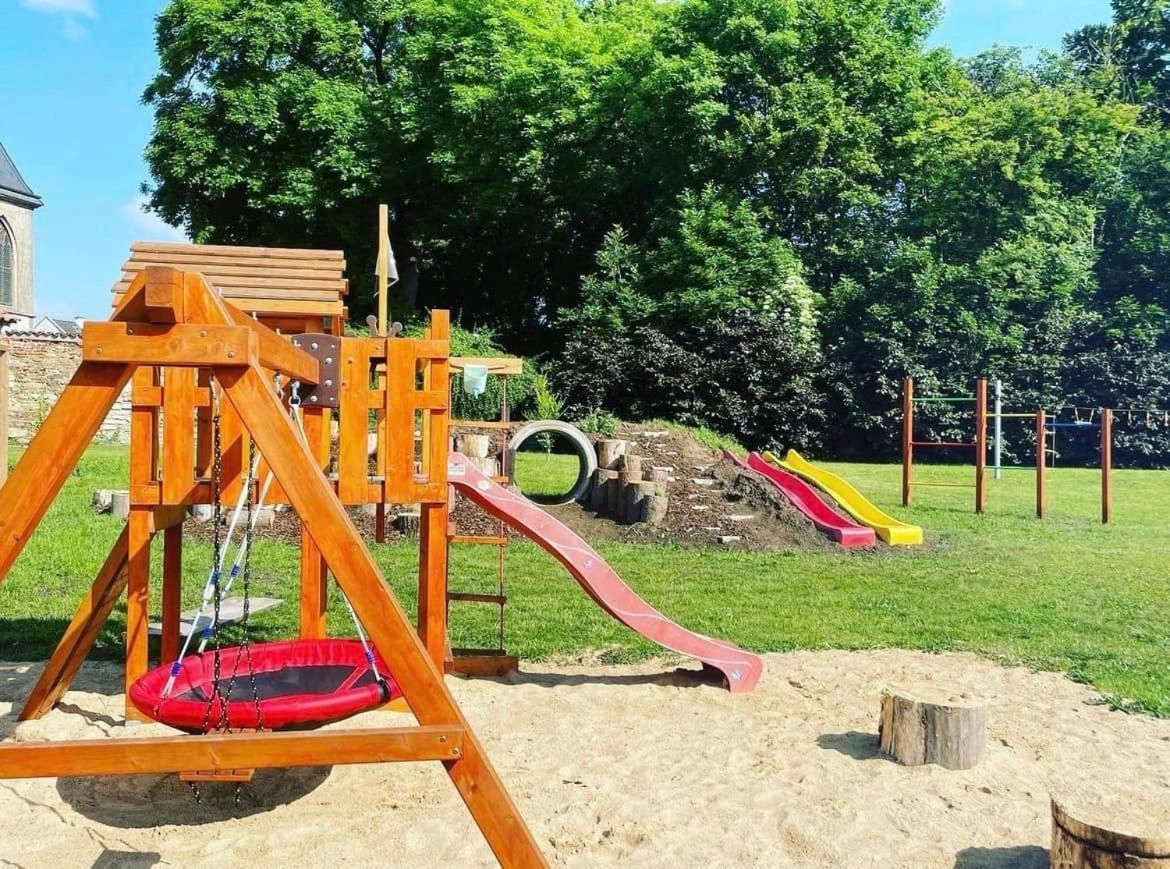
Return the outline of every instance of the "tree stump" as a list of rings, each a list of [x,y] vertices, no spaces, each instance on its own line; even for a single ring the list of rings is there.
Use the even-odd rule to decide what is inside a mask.
[[[412,511],[401,512],[395,517],[394,522],[395,527],[403,536],[414,538],[419,535],[421,516],[421,509],[414,505],[415,509]]]
[[[631,524],[642,522],[644,515],[644,503],[646,498],[655,496],[656,484],[652,482],[641,481],[628,483],[626,501],[625,520]]]
[[[934,763],[949,769],[968,769],[980,763],[986,748],[986,727],[988,714],[986,702],[967,693],[950,692],[931,686],[918,686],[912,689],[887,689],[882,695],[879,731],[881,751],[904,765],[913,766]]]
[[[1067,794],[1052,798],[1052,832],[1050,866],[1064,869],[1170,869],[1170,801],[1142,793],[1104,792],[1099,788],[1093,788],[1091,793],[1075,796]]]
[[[621,457],[621,470],[627,471],[630,475],[631,479],[638,480],[643,480],[642,463],[642,458],[636,455],[627,454]]]
[[[633,472],[627,469],[623,469],[618,472],[616,484],[616,495],[614,499],[614,508],[612,512],[613,517],[620,522],[628,521],[627,507],[629,498],[628,489],[632,483],[642,482],[639,476],[634,476]]]
[[[469,459],[482,459],[488,457],[490,446],[490,435],[463,434],[456,437],[456,449]]]
[[[616,485],[617,472],[599,467],[595,472],[592,486],[589,497],[589,509],[599,514],[607,512],[607,502],[610,487]]]
[[[129,491],[113,491],[111,497],[111,506],[110,511],[116,518],[123,519],[128,519],[130,512],[130,495]]]
[[[644,474],[645,479],[658,483],[664,486],[669,482],[669,469],[662,467],[652,467],[649,471]]]
[[[651,525],[658,525],[663,522],[667,514],[669,503],[669,498],[665,495],[655,494],[644,499],[642,503],[642,512],[641,521],[645,522]]]
[[[625,455],[628,445],[627,441],[619,439],[604,439],[597,442],[598,466],[604,469],[618,471],[621,457]]]

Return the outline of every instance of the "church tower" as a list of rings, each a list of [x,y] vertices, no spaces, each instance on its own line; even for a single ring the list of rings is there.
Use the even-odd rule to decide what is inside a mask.
[[[33,212],[43,204],[41,199],[30,189],[0,142],[0,321],[5,321],[19,329],[31,328],[34,311],[33,262],[34,257]]]

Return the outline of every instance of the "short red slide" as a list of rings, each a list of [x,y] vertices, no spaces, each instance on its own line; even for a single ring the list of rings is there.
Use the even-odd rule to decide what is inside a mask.
[[[768,463],[756,453],[751,453],[747,463],[731,452],[725,451],[724,455],[742,468],[755,471],[777,489],[804,515],[821,531],[845,548],[873,547],[876,542],[874,529],[858,524],[851,519],[836,512],[820,495],[817,491],[798,477]]]
[[[521,495],[496,484],[459,453],[451,453],[448,463],[448,482],[483,509],[527,536],[557,559],[601,608],[612,617],[649,640],[667,649],[693,658],[722,673],[726,687],[734,693],[747,693],[754,689],[763,671],[762,659],[730,643],[710,638],[687,630],[664,616],[634,592],[594,550],[569,528]]]

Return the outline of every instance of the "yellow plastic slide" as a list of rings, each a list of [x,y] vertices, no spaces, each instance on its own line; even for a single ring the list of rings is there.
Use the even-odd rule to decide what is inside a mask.
[[[903,523],[882,512],[849,483],[839,476],[811,464],[793,450],[789,450],[783,461],[768,451],[763,454],[765,460],[799,476],[823,490],[842,508],[863,524],[872,527],[881,539],[891,545],[920,545],[923,541],[923,532],[920,527]]]

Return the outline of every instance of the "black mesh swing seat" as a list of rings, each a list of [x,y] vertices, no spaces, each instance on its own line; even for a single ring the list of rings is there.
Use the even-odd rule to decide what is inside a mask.
[[[317,725],[339,720],[382,705],[402,695],[383,661],[372,650],[369,657],[359,640],[327,639],[267,643],[220,649],[220,688],[227,693],[227,726],[233,729],[261,729],[272,730]],[[178,664],[159,667],[142,676],[130,689],[130,698],[137,709],[154,720],[185,731],[202,732],[209,720],[212,726],[222,720],[223,702],[215,693],[214,651],[185,656]],[[169,696],[163,697],[169,678],[177,670],[177,677]],[[383,680],[378,679],[371,658]]]

